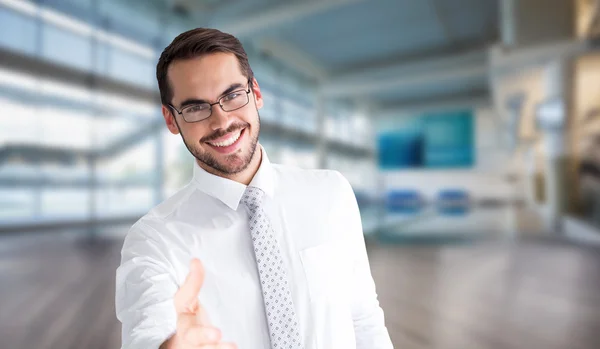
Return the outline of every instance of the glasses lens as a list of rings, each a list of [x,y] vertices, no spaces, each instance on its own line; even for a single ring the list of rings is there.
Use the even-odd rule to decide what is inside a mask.
[[[224,111],[232,111],[240,108],[244,106],[249,102],[249,98],[248,94],[244,89],[239,91],[235,91],[223,97],[221,101],[222,106]]]
[[[206,103],[201,104],[192,105],[184,109],[182,112],[184,119],[188,122],[194,122],[202,120],[209,117],[211,113],[211,106]]]

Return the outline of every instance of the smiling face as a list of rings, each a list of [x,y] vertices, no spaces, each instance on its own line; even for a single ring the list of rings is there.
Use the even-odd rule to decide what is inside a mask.
[[[260,152],[256,152],[260,126],[258,109],[262,108],[263,102],[259,86],[254,78],[250,87],[247,77],[242,74],[236,55],[228,53],[211,53],[196,58],[174,61],[169,65],[167,77],[174,96],[170,104],[180,111],[187,106],[203,102],[214,103],[224,96],[235,91],[242,93],[240,98],[244,98],[249,88],[249,103],[238,109],[226,113],[218,104],[213,105],[210,117],[201,121],[189,123],[184,120],[182,116],[168,106],[163,105],[162,112],[169,130],[174,134],[180,133],[187,148],[197,160],[199,165],[208,172],[225,177],[232,178],[246,171],[255,171],[260,160]]]

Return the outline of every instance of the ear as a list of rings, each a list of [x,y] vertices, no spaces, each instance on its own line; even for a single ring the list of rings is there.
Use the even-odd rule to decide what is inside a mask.
[[[255,77],[252,80],[252,87],[254,98],[255,98],[255,102],[257,109],[261,109],[263,107],[264,103],[261,92],[260,87]]]
[[[179,130],[176,123],[174,113],[170,107],[163,105],[161,110],[167,127],[172,134],[179,134]]]

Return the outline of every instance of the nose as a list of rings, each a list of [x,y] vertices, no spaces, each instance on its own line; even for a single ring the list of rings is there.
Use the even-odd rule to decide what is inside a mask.
[[[221,107],[217,103],[217,105],[212,106],[212,113],[209,119],[210,124],[210,128],[213,130],[223,129],[227,129],[229,121],[228,113],[223,111]]]

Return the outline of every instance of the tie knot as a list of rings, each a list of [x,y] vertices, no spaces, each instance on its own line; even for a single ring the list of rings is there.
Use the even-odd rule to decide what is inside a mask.
[[[258,187],[248,186],[245,191],[242,198],[242,202],[251,208],[260,206],[264,197],[264,191]]]

